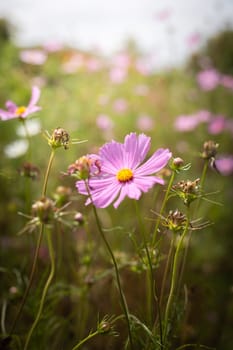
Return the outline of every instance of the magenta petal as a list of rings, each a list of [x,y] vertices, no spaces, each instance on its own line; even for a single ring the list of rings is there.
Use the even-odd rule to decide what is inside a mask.
[[[23,112],[22,117],[24,117],[28,116],[28,115],[36,112],[41,110],[41,107],[37,106],[31,106],[33,107],[28,107],[24,113]]]

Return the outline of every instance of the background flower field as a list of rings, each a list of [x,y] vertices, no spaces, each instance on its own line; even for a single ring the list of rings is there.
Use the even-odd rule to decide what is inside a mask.
[[[1,284],[1,332],[3,338],[8,333],[28,281],[37,234],[37,230],[22,232],[31,214],[31,206],[40,196],[50,151],[45,132],[51,134],[55,128],[64,128],[72,139],[86,142],[70,144],[68,149],[58,149],[49,178],[47,192],[52,199],[61,198],[61,185],[71,203],[69,208],[82,215],[69,225],[54,224],[53,236],[56,270],[53,282],[49,288],[43,314],[31,342],[31,349],[71,349],[77,341],[85,337],[105,315],[117,315],[121,313],[111,262],[100,242],[98,231],[91,208],[85,205],[85,198],[76,191],[74,178],[65,175],[70,164],[83,155],[96,153],[103,144],[113,139],[123,143],[124,136],[132,132],[143,133],[151,137],[151,150],[168,147],[174,157],[181,157],[185,164],[191,163],[191,168],[187,172],[177,175],[176,181],[200,178],[204,163],[202,156],[204,142],[211,140],[219,144],[216,157],[208,167],[205,182],[205,199],[200,200],[199,220],[209,223],[205,228],[193,231],[184,276],[184,286],[180,308],[182,320],[176,330],[172,350],[184,344],[203,344],[207,347],[222,350],[231,350],[233,346],[232,330],[233,318],[232,212],[233,136],[233,34],[231,30],[224,31],[206,43],[201,50],[191,57],[184,67],[160,71],[153,70],[148,57],[142,54],[133,45],[108,58],[92,52],[87,52],[67,47],[39,47],[27,49],[16,47],[7,36],[5,22],[1,21],[0,31],[0,108],[5,110],[5,102],[10,99],[18,105],[26,105],[30,99],[32,86],[36,86],[42,91],[38,104],[42,109],[25,120],[30,143],[21,122],[16,118],[9,120],[1,120],[0,221],[1,260],[0,264]],[[116,210],[111,206],[97,211],[120,268],[122,283],[129,308],[141,319],[146,319],[144,305],[147,298],[145,286],[146,277],[145,268],[138,262],[132,239],[139,239],[139,229],[133,201],[127,197]],[[34,319],[49,268],[49,255],[45,238],[41,245],[36,273],[22,316],[16,327],[18,336],[14,342],[14,349],[22,349],[20,337],[24,336]],[[139,202],[140,212],[148,227],[155,225],[171,172],[168,166],[162,173],[165,183],[164,187],[156,187],[143,195]],[[118,320],[115,327],[118,337],[107,334],[99,335],[85,344],[82,349],[122,349],[127,332],[126,325]],[[165,260],[168,251],[169,233],[164,227],[161,232],[164,241],[160,257],[156,264],[156,281],[161,289]],[[185,206],[175,197],[169,198],[169,208],[184,210]],[[26,161],[34,166],[34,175],[30,178],[24,176]],[[163,214],[168,214],[168,207]]]

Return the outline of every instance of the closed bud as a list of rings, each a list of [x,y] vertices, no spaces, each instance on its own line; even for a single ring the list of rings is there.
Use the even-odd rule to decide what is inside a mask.
[[[32,212],[33,216],[38,217],[41,222],[46,224],[50,222],[54,217],[54,213],[55,209],[54,202],[50,199],[46,197],[44,197],[39,200],[35,202],[32,206]]]
[[[215,143],[216,142],[209,140],[211,141],[206,141],[203,146],[203,151],[201,155],[202,158],[204,159],[208,159],[215,158],[216,154],[217,154],[217,150],[219,146],[219,144]]]
[[[68,132],[64,129],[60,127],[59,127],[55,129],[52,134],[48,141],[49,145],[53,148],[55,149],[60,147],[64,147],[64,149],[68,149],[69,143],[70,138]]]

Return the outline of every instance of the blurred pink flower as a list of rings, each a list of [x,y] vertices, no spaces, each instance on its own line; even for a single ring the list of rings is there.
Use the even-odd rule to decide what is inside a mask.
[[[210,112],[205,110],[200,110],[202,111],[198,111],[196,114],[186,115],[182,115],[176,118],[174,125],[175,129],[182,132],[186,132],[194,130],[200,123],[207,122],[210,120],[211,116]]]
[[[109,130],[111,130],[113,127],[114,125],[113,121],[106,115],[102,114],[98,116],[96,120],[96,124],[98,128],[104,130],[104,131]]]
[[[196,32],[191,34],[187,37],[186,41],[188,46],[191,47],[196,47],[200,42],[201,37],[199,33]]]
[[[48,41],[50,42],[46,42],[43,46],[45,51],[46,50],[48,52],[57,52],[62,50],[63,48],[63,44],[57,41]]]
[[[128,73],[129,72],[125,69],[120,67],[114,67],[110,70],[109,75],[110,81],[116,84],[118,84],[122,83],[126,80]]]
[[[128,104],[126,100],[122,98],[119,98],[115,100],[113,104],[113,107],[116,112],[121,113],[125,112],[127,110],[128,106]]]
[[[147,58],[142,58],[138,59],[135,63],[135,67],[137,71],[141,74],[145,76],[150,75],[152,71],[152,66],[150,60]]]
[[[208,127],[208,132],[211,134],[218,134],[224,131],[226,124],[226,122],[225,117],[220,115],[221,116],[217,116],[213,117],[212,118],[209,122]]]
[[[215,160],[215,164],[217,168],[221,174],[227,176],[227,175],[231,175],[233,172],[233,156],[231,155],[227,155],[225,156],[221,156],[223,157]]]
[[[147,115],[142,115],[138,117],[137,122],[137,128],[142,131],[150,131],[154,128],[154,124],[155,124],[153,119],[151,119],[153,118]]]
[[[226,88],[231,89],[233,89],[233,76],[226,75],[222,75],[220,78],[220,84]]]
[[[32,90],[31,98],[27,107],[23,106],[18,106],[13,102],[9,100],[5,104],[7,109],[6,111],[1,109],[0,110],[0,117],[3,121],[12,119],[17,118],[25,118],[29,115],[38,111],[42,108],[36,105],[40,97],[40,90],[38,87],[34,86],[33,85]]]
[[[76,71],[84,66],[84,57],[80,54],[73,54],[67,61],[62,64],[62,70],[66,73],[71,74],[76,72]]]
[[[89,58],[86,63],[87,70],[90,72],[96,72],[102,69],[102,63],[97,59],[93,57],[94,58]]]
[[[27,49],[29,50],[24,50],[20,52],[20,58],[22,62],[34,65],[43,65],[47,59],[47,53],[42,50],[36,49]]]
[[[199,85],[202,90],[209,91],[214,89],[219,85],[220,81],[220,74],[214,69],[207,69],[198,73],[197,77],[197,81]]]
[[[170,9],[165,9],[161,10],[154,14],[156,15],[154,16],[155,18],[156,19],[160,21],[164,21],[169,19],[172,13],[172,10]]]
[[[130,65],[131,61],[131,59],[128,53],[123,52],[114,56],[112,60],[113,66],[116,67],[121,68],[127,70]]]

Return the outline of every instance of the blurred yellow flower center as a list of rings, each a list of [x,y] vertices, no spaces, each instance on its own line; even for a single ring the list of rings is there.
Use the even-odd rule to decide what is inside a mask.
[[[133,173],[131,169],[125,168],[122,169],[118,172],[116,176],[118,181],[122,182],[126,182],[130,181],[133,177]]]
[[[15,112],[16,114],[16,115],[20,116],[26,111],[26,107],[25,106],[21,106],[17,108]]]

